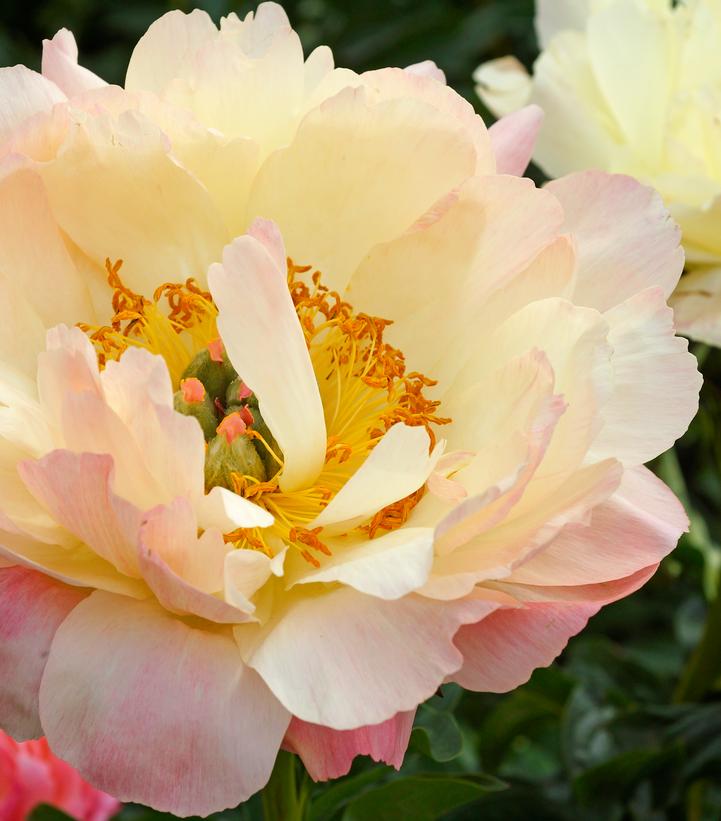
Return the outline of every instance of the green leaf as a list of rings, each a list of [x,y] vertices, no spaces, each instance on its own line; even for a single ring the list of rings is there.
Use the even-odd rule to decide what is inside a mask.
[[[30,814],[27,821],[72,821],[71,817],[60,810],[52,806],[43,804],[35,808]]]
[[[319,796],[313,796],[308,821],[327,821],[367,788],[388,775],[392,769],[385,766],[375,766],[357,775],[349,776],[335,782],[328,788],[324,789]]]
[[[438,762],[448,762],[459,756],[463,748],[463,738],[459,727],[454,716],[450,712],[438,710],[426,703],[419,710],[416,719],[416,725],[413,730],[411,738],[411,749],[425,755]]]
[[[505,783],[490,776],[483,776],[470,778],[426,775],[396,779],[380,787],[367,792],[349,804],[342,817],[343,821],[397,821],[401,819],[412,819],[416,821],[436,821],[442,814],[470,803],[484,796],[488,791],[504,789]]]

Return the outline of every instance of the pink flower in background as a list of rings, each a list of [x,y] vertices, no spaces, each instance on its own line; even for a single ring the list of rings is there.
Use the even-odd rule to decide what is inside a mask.
[[[31,811],[40,804],[48,804],[62,811],[78,821],[106,821],[118,812],[120,804],[116,799],[92,787],[70,766],[52,754],[45,739],[18,743],[0,730],[0,820],[5,821],[25,821]]]
[[[298,753],[315,779],[339,776],[359,753],[400,766],[416,708],[447,681],[494,693],[512,689],[554,658],[600,607],[638,589],[653,573],[688,524],[678,500],[642,465],[672,445],[695,413],[700,379],[685,341],[676,338],[667,301],[684,265],[678,231],[655,193],[627,177],[579,173],[539,190],[521,174],[533,148],[541,112],[530,107],[488,129],[431,63],[359,74],[334,67],[329,49],[318,48],[306,59],[281,7],[263,3],[254,16],[224,18],[219,31],[205,14],[171,12],[152,25],[133,53],[125,88],[111,87],[78,66],[73,36],[63,31],[46,44],[42,76],[20,67],[0,72],[0,390],[0,724],[18,739],[46,734],[54,749],[94,783],[117,796],[181,814],[205,814],[235,805],[265,785],[281,745]]]

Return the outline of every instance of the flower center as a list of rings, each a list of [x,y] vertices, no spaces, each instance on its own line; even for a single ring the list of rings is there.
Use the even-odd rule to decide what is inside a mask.
[[[322,540],[322,529],[310,525],[345,484],[392,425],[398,422],[426,428],[432,445],[436,442],[434,427],[451,421],[438,415],[439,401],[427,398],[423,391],[436,383],[418,372],[407,372],[403,354],[383,339],[390,320],[354,312],[352,306],[322,284],[321,273],[308,266],[298,266],[288,259],[288,287],[303,331],[320,391],[328,434],[325,464],[313,487],[283,493],[278,484],[284,456],[262,417],[257,399],[228,360],[216,328],[217,311],[211,296],[190,279],[183,284],[165,283],[155,290],[152,301],[131,291],[120,279],[121,261],[106,264],[114,314],[109,326],[80,325],[94,343],[101,368],[108,359],[118,359],[130,345],[142,347],[165,358],[175,390],[175,409],[197,419],[206,437],[206,489],[220,484],[266,508],[276,520],[271,528],[240,529],[224,535],[226,540],[240,548],[259,549],[272,556],[287,545],[295,547],[309,563],[319,566],[318,555],[331,553]],[[358,529],[369,538],[402,525],[423,495],[424,488],[381,510]]]

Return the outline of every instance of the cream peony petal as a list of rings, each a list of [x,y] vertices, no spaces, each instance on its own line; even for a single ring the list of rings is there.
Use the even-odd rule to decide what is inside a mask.
[[[79,114],[71,124],[65,141],[56,157],[38,168],[45,183],[52,209],[60,226],[87,256],[103,267],[106,258],[123,261],[122,277],[125,284],[138,292],[151,295],[160,282],[181,282],[192,276],[204,284],[207,268],[218,256],[228,237],[223,220],[205,188],[170,156],[167,139],[150,118],[136,111],[128,110],[114,118],[99,111],[92,116]]]
[[[444,85],[446,84],[446,78],[445,74],[436,64],[433,60],[426,60],[409,65],[404,68],[404,71],[415,75],[432,79]]]
[[[685,432],[698,409],[698,396],[702,382],[695,357],[689,353],[687,341],[674,335],[673,312],[666,304],[665,296],[660,288],[651,288],[616,306],[605,314],[610,326],[609,341],[613,349],[613,392],[602,412],[604,424],[589,453],[589,459],[600,459],[612,456],[629,465],[638,465],[650,460],[671,447]],[[651,417],[654,425],[648,425]]]
[[[595,584],[629,576],[646,567],[656,564],[675,547],[681,534],[688,529],[688,519],[679,501],[663,483],[643,466],[626,470],[617,491],[608,500],[594,509],[588,524],[579,523],[566,528],[546,547],[514,571],[508,580],[522,584],[549,585],[578,585]]]
[[[73,262],[51,211],[41,178],[30,168],[22,167],[14,170],[5,163],[5,172],[0,179],[0,279],[9,283],[7,287],[17,288],[47,327],[63,322],[74,323],[81,318],[92,322],[95,316],[88,288]]]
[[[477,156],[466,124],[425,102],[408,96],[383,100],[383,85],[377,90],[369,86],[342,91],[305,116],[291,145],[274,153],[262,166],[250,195],[249,216],[261,215],[279,223],[290,256],[299,264],[311,264],[323,271],[325,285],[341,291],[360,262],[375,244],[398,237],[433,204],[472,174]],[[425,79],[426,85],[444,92],[437,82]],[[405,81],[424,79],[405,75]]]
[[[368,595],[389,600],[398,599],[422,587],[426,582],[433,563],[434,532],[432,528],[403,527],[372,539],[365,537],[358,539],[349,538],[323,539],[333,555],[328,559],[323,559],[320,568],[303,571],[298,578],[289,580],[288,586],[303,584],[340,582]]]
[[[476,84],[476,91],[487,108],[497,117],[503,117],[522,108],[528,104],[530,98],[532,86],[531,78],[523,65],[514,57],[509,56],[492,60],[482,64],[474,71],[473,78]]]
[[[642,145],[646,162],[652,167],[658,163],[664,150],[665,130],[668,116],[675,54],[668,29],[663,20],[643,3],[618,0],[597,10],[588,20],[587,37],[589,59],[599,86],[626,140],[635,145]]]
[[[523,175],[531,159],[534,149],[536,140],[543,118],[543,111],[537,105],[529,105],[515,112],[508,114],[499,120],[490,128],[489,133],[496,158],[497,166],[497,173],[504,174]]]
[[[395,323],[387,329],[388,340],[405,352],[410,367],[438,379],[441,385],[447,385],[478,346],[479,317],[485,317],[490,295],[513,289],[512,311],[543,295],[551,274],[553,294],[557,283],[571,273],[572,258],[564,264],[556,257],[552,269],[535,270],[517,291],[511,285],[557,237],[564,216],[556,198],[535,188],[531,181],[508,176],[485,176],[469,180],[460,190],[454,203],[437,219],[421,230],[409,231],[401,237],[376,247],[365,259],[351,280],[347,293],[355,307],[372,315],[391,317]],[[497,309],[488,310],[488,321],[497,324]],[[413,288],[408,287],[408,271],[413,271]]]
[[[0,68],[0,98],[2,102],[0,120],[0,145],[12,137],[14,131],[29,118],[38,113],[50,111],[55,104],[63,101],[67,98],[56,85],[37,73],[21,65]]]
[[[195,9],[189,15],[177,10],[170,11],[152,23],[146,33],[142,36],[133,50],[126,75],[125,88],[129,90],[146,90],[161,94],[173,78],[177,76],[187,62],[192,61],[198,49],[215,38],[218,31],[206,11]]]
[[[282,239],[276,227],[260,220],[252,226],[249,234],[235,240],[223,250],[223,263],[214,264],[209,271],[210,288],[219,311],[217,323],[230,360],[242,379],[258,396],[261,414],[278,442],[283,454],[283,468],[280,479],[281,489],[291,491],[307,486],[316,478],[325,461],[326,433],[321,399],[305,341],[286,283],[285,256]]]
[[[107,454],[75,453],[64,450],[56,450],[39,460],[20,462],[18,472],[32,494],[45,506],[55,519],[123,573],[132,577],[140,576],[135,555],[136,535],[142,519],[141,511],[113,493],[113,458]]]
[[[40,691],[40,715],[47,738],[54,751],[92,783],[122,800],[131,800],[181,816],[204,815],[237,805],[266,784],[290,718],[256,674],[241,663],[234,643],[225,632],[206,632],[169,617],[156,605],[97,592],[75,609],[58,630],[51,648]]]
[[[43,39],[42,68],[42,75],[54,83],[65,94],[69,97],[97,88],[101,88],[106,85],[105,81],[87,69],[78,65],[78,49],[73,33],[64,28],[58,31],[51,40]]]
[[[535,25],[539,41],[542,48],[546,48],[554,36],[561,31],[570,29],[579,31],[585,28],[592,6],[593,0],[536,0],[536,8]]]
[[[423,486],[442,455],[444,445],[440,442],[429,455],[430,438],[424,427],[410,427],[402,423],[396,423],[387,431],[362,464],[319,515],[310,523],[309,527],[323,527],[335,533],[342,528],[345,532],[383,508],[411,494]]]
[[[262,626],[240,626],[233,630],[244,660],[261,675],[276,696],[293,715],[306,721],[341,730],[382,722],[399,712],[413,709],[432,694],[448,675],[458,669],[462,658],[451,642],[461,624],[476,620],[496,607],[495,603],[473,600],[440,604],[413,595],[391,602],[369,597],[349,588],[341,588],[316,596],[289,597],[283,610]]]
[[[573,235],[578,258],[576,286],[573,296],[574,302],[604,311],[649,287],[661,287],[666,297],[673,291],[683,268],[683,251],[679,245],[680,231],[671,219],[659,195],[652,189],[629,177],[588,170],[551,182],[545,187],[561,202],[565,215],[565,229]]]
[[[671,301],[674,312],[674,319],[677,330],[693,339],[707,344],[721,347],[721,268],[703,269],[691,271],[682,278]]]
[[[410,738],[415,712],[409,711],[397,715],[380,724],[362,727],[357,729],[340,731],[302,721],[296,718],[292,719],[284,740],[284,747],[299,755],[306,769],[315,782],[338,778],[348,773],[356,756],[367,755],[377,762],[384,762],[400,770]]]
[[[88,591],[56,583],[40,573],[20,567],[2,567],[0,571],[0,725],[18,741],[40,737],[43,733],[38,714],[38,694],[48,652],[56,630],[72,609],[87,595]]]
[[[195,502],[199,526],[203,528],[215,528],[222,532],[229,532],[240,527],[254,528],[259,527],[269,527],[273,522],[273,516],[263,508],[227,489],[222,487],[215,487]]]
[[[240,549],[229,552],[226,556],[224,570],[224,583],[225,599],[235,607],[249,614],[255,612],[255,604],[251,601],[255,595],[273,575],[282,575],[282,563],[285,555],[280,554],[272,559],[259,551]]]

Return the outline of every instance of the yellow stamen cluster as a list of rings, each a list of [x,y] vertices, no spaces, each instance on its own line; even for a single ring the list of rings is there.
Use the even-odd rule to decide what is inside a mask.
[[[383,339],[390,320],[354,312],[352,306],[322,284],[320,272],[308,266],[298,266],[288,259],[288,287],[303,331],[320,389],[328,435],[325,465],[313,487],[288,493],[281,490],[278,482],[283,460],[251,425],[244,434],[258,439],[278,465],[278,472],[266,482],[251,476],[232,475],[233,490],[265,508],[274,516],[275,524],[267,529],[239,529],[225,535],[226,542],[274,555],[273,544],[293,545],[307,562],[319,567],[318,554],[330,555],[329,547],[321,540],[321,528],[309,526],[336,495],[391,426],[399,422],[427,429],[432,446],[436,440],[433,426],[451,422],[438,414],[439,402],[426,397],[423,392],[437,383],[417,372],[407,373],[404,354]],[[95,343],[100,363],[119,358],[130,345],[138,345],[165,357],[175,386],[195,353],[217,337],[217,311],[209,294],[190,278],[183,284],[165,283],[155,290],[152,301],[131,291],[120,279],[121,260],[113,264],[106,260],[114,314],[108,326],[80,325]],[[392,530],[403,525],[423,495],[424,488],[383,509],[357,531],[373,539],[380,530]]]
[[[191,277],[184,284],[166,283],[155,290],[152,300],[135,293],[123,283],[119,274],[123,261],[118,259],[114,264],[107,258],[105,264],[108,282],[113,291],[112,300],[113,315],[108,325],[91,325],[78,322],[78,327],[88,334],[97,349],[99,365],[103,368],[108,360],[117,360],[129,346],[143,347],[154,353],[162,355],[168,365],[174,387],[178,386],[182,374],[196,351],[217,337],[216,319],[217,311],[208,292],[202,290]],[[163,299],[167,300],[167,308],[160,307]]]

